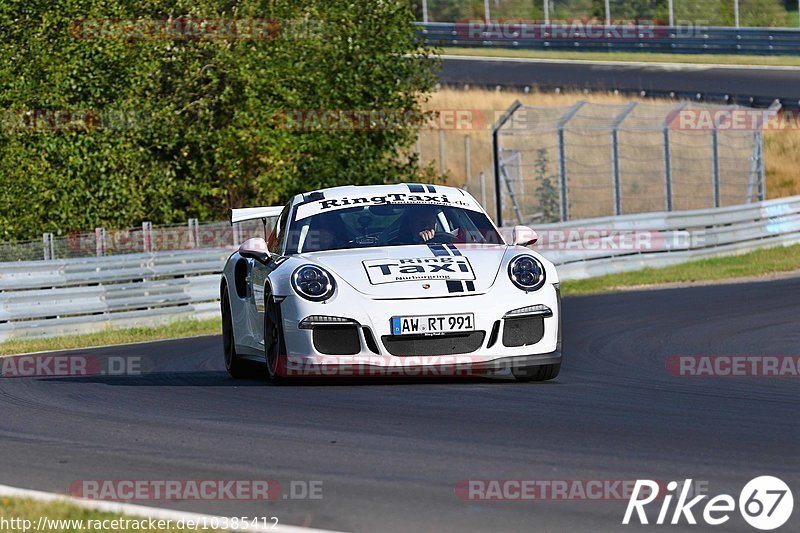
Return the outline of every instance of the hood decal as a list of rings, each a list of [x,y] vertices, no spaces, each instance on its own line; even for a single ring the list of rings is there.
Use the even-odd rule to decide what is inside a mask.
[[[444,244],[434,243],[427,245],[433,254],[438,257],[445,256],[463,257],[461,253],[454,244],[450,243]],[[470,280],[456,280],[452,279],[445,282],[449,293],[465,292],[465,287],[467,292],[475,292],[474,277]]]
[[[462,281],[473,281],[477,278],[471,264],[466,257],[453,257],[448,255],[439,257],[388,259],[376,259],[362,261],[370,283],[374,285],[412,281],[456,281],[460,285]]]
[[[490,245],[485,246],[459,245],[454,246],[430,243],[404,246],[340,250],[309,253],[308,259],[326,268],[361,293],[377,299],[401,299],[464,296],[484,293],[494,285],[506,250],[506,246]],[[400,272],[401,264],[405,271]]]

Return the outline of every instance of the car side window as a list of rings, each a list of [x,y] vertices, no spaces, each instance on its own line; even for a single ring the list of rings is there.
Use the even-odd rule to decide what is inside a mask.
[[[280,255],[281,251],[280,248],[285,232],[286,223],[291,204],[291,202],[286,205],[279,216],[274,228],[269,237],[267,244],[269,252],[275,254]]]

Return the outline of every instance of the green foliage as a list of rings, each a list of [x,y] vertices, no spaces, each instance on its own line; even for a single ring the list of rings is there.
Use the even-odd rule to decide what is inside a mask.
[[[538,184],[535,193],[539,206],[538,208],[542,215],[540,222],[549,223],[560,221],[561,217],[560,208],[560,194],[558,189],[554,185],[548,173],[548,160],[547,151],[544,147],[537,150],[537,155],[534,170],[534,175],[535,179]]]
[[[285,201],[293,194],[314,188],[354,183],[377,183],[416,179],[417,160],[409,151],[417,135],[412,128],[329,131],[307,131],[288,128],[280,118],[295,110],[394,110],[419,112],[420,98],[436,83],[429,50],[415,40],[411,23],[414,17],[405,1],[393,0],[350,2],[343,0],[209,0],[168,2],[161,0],[63,0],[55,10],[49,0],[8,0],[0,4],[0,164],[0,239],[35,238],[45,231],[59,233],[98,226],[121,227],[138,225],[143,219],[165,224],[190,218],[224,219],[228,208],[249,205],[274,205]],[[277,21],[277,29],[266,38],[159,39],[81,38],[81,19],[166,19],[259,19]],[[36,127],[22,120],[23,113],[35,110],[89,111],[88,127],[53,128],[47,117]],[[121,124],[107,124],[114,111],[128,118]],[[92,127],[99,115],[102,127]]]

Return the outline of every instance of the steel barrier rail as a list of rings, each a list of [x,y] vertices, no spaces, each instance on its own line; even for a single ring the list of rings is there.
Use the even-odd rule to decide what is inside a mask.
[[[750,204],[713,209],[636,214],[617,217],[605,217],[538,226],[542,242],[532,247],[559,266],[559,276],[564,279],[578,279],[639,269],[645,267],[660,267],[703,258],[746,252],[768,247],[800,243],[800,195]],[[626,235],[629,239],[638,237],[645,242],[642,246],[604,246],[601,238],[606,237],[612,243],[619,243]]]
[[[232,249],[219,248],[169,252],[138,253],[92,258],[0,263],[0,341],[14,338],[72,334],[96,331],[109,327],[127,327],[153,325],[183,318],[211,318],[219,315],[219,275]]]
[[[59,335],[96,331],[104,328],[155,325],[183,318],[219,317],[219,275],[230,252],[230,247],[169,252],[141,253],[92,258],[0,263],[0,341],[15,338]],[[800,243],[800,195],[750,204],[713,209],[649,213],[580,220],[537,226],[541,242],[532,247],[557,265],[562,280],[578,279],[650,267],[666,266],[696,259],[744,252],[762,248]]]
[[[653,26],[644,25],[640,26],[585,26],[576,30],[568,24],[546,24],[494,21],[488,24],[474,20],[472,27],[469,22],[453,23],[415,23],[416,34],[421,41],[429,45],[445,46],[524,49],[537,50],[571,50],[617,52],[643,52],[703,54],[785,55],[800,55],[800,30],[785,28],[757,28]]]

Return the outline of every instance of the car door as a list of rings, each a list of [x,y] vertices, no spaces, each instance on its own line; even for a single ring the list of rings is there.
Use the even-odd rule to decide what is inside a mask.
[[[265,262],[251,260],[250,270],[248,282],[249,290],[252,299],[247,319],[253,333],[253,342],[263,351],[264,344],[265,288],[269,274],[275,270],[282,260],[283,254],[282,246],[285,239],[287,221],[291,206],[291,202],[284,207],[267,241],[267,246],[270,253],[269,259]]]

